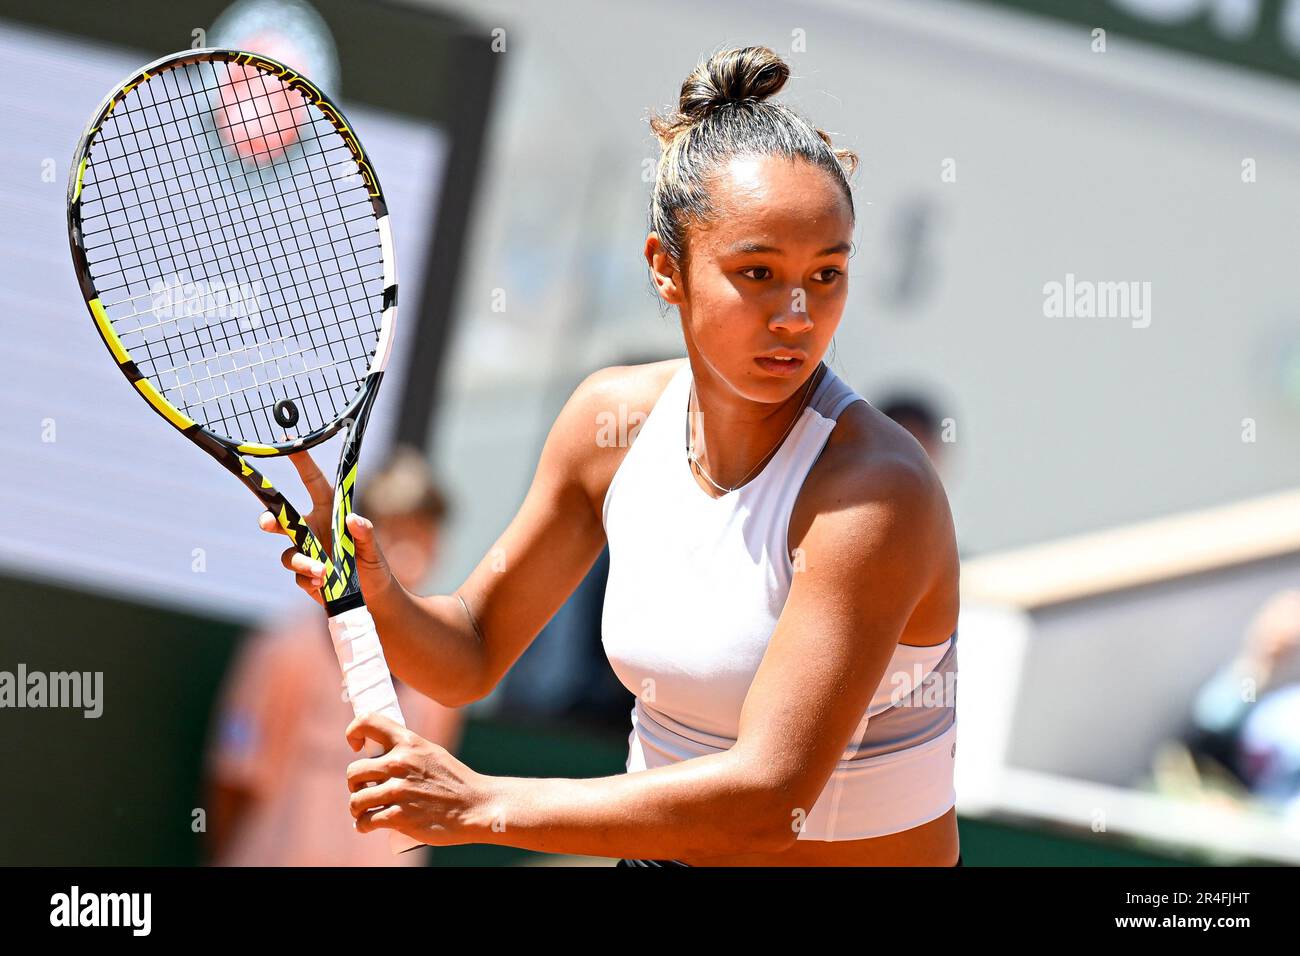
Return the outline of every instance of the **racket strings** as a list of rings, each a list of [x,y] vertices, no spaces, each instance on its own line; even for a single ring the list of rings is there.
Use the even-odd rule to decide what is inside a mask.
[[[283,437],[272,410],[281,398],[293,398],[299,409],[298,434],[307,434],[333,422],[351,402],[369,368],[382,318],[383,258],[370,195],[347,143],[304,95],[262,71],[218,62],[160,72],[136,87],[105,120],[96,139],[83,186],[83,243],[108,317],[136,363],[173,404],[204,425],[237,441],[276,442]]]
[[[193,370],[191,365],[156,369],[156,374],[160,380],[169,381],[172,386],[195,386],[211,381],[224,378],[229,372],[219,371],[195,379],[192,374]],[[311,355],[315,353],[315,349],[307,348],[289,351],[289,345],[294,343],[287,335],[259,343],[260,347],[271,349],[286,342],[284,353],[273,353],[278,362],[287,362],[297,356]],[[208,360],[209,363],[245,354],[243,348],[214,353]],[[247,390],[251,387],[258,387],[288,380],[288,375],[277,378],[266,379],[257,385],[231,389],[227,394],[236,394]],[[305,365],[301,368],[292,370],[294,374],[313,370]],[[191,372],[190,378],[183,377],[184,372]]]
[[[239,389],[227,389],[227,395],[232,394],[242,394],[247,392],[256,386],[256,376],[253,376],[253,386],[246,385]],[[321,394],[321,390],[317,388],[318,389],[304,389],[305,391],[312,395],[312,397],[317,397]],[[279,356],[273,349],[272,355],[272,359],[277,368],[278,372],[279,364],[278,362]],[[305,365],[304,369],[300,369],[300,374],[313,371],[313,368],[308,365]],[[265,364],[266,362],[263,355],[261,355],[260,346],[259,349],[259,358],[263,358],[263,362],[257,363],[251,363],[256,366],[258,364]],[[283,380],[284,376],[276,376],[273,380],[279,381]],[[316,368],[325,368],[326,366],[324,363],[316,365]],[[212,367],[212,363],[208,361],[207,366],[210,370]],[[229,348],[229,337],[225,336],[226,338],[226,344]],[[317,304],[315,305],[318,306],[317,300],[313,296],[313,304]],[[201,389],[196,389],[196,392],[201,395]],[[289,304],[286,299],[282,304]],[[277,224],[277,236],[279,232],[279,227]],[[232,365],[238,365],[238,362],[233,362]],[[217,367],[220,368],[220,363],[217,363]],[[295,181],[294,186],[299,185]],[[240,224],[244,224],[242,220],[240,220]],[[265,234],[261,239],[265,240]],[[222,329],[225,334],[226,330]],[[315,187],[313,187],[313,191],[315,191]],[[322,203],[321,206],[325,206]],[[223,394],[222,397],[226,397]],[[242,259],[242,256],[239,257]],[[265,78],[264,81],[265,84]]]
[[[223,329],[223,336],[226,340],[229,346],[229,329]],[[154,192],[152,182],[148,186],[151,196],[157,196],[156,192]],[[259,359],[265,360],[265,354],[259,354]],[[210,334],[209,338],[209,342],[214,342],[215,340]],[[279,352],[274,352],[273,357],[278,358],[279,356]],[[238,366],[238,362],[232,362],[232,365]],[[202,390],[198,390],[201,397],[202,395]],[[201,165],[206,167],[206,163],[201,163]],[[320,390],[315,390],[318,395]],[[277,378],[282,378],[282,376],[277,376]],[[224,409],[224,405],[219,407]],[[211,181],[209,178],[208,180],[209,184]],[[254,376],[254,380],[256,381],[256,376]],[[227,349],[228,352],[233,350]],[[247,391],[247,387],[243,390]],[[230,407],[234,409],[234,406]],[[192,166],[188,168],[192,168]]]
[[[111,232],[112,227],[105,227],[104,229],[85,231],[83,235],[83,239],[88,239]],[[370,208],[370,201],[368,197],[365,199],[351,203],[341,208],[346,209],[361,207]],[[137,296],[127,297],[128,300],[132,299],[143,298],[143,294]],[[243,192],[252,192],[255,190],[246,190]],[[138,224],[134,222],[129,224]]]
[[[263,375],[260,385],[255,371],[239,378],[244,384],[238,387],[231,387],[228,375],[220,376],[225,387],[224,394],[214,396],[217,399],[227,399],[231,415],[238,416],[238,407],[232,399],[236,394],[244,400],[245,410],[250,410],[249,393],[255,390],[259,394],[253,398],[266,395],[261,385],[270,386],[280,382],[289,381],[297,384],[297,396],[300,402],[310,398],[318,416],[318,420],[335,417],[339,409],[331,409],[334,415],[326,416],[321,412],[321,399],[325,396],[325,405],[330,405],[329,398],[335,384],[345,401],[351,397],[338,362],[345,357],[337,354],[338,350],[331,346],[327,361],[318,363],[314,366],[304,362],[302,368],[296,371],[290,366],[286,375],[278,357],[273,351],[273,362],[267,363],[259,345],[257,352],[260,362],[255,365],[272,364],[276,373],[269,376]],[[223,413],[224,405],[218,400],[216,404],[221,424],[225,425],[227,416]],[[294,186],[295,197],[302,203],[301,191],[296,180],[291,177],[290,182]],[[312,189],[319,205],[324,206],[313,178]],[[319,301],[312,286],[312,303],[319,311]],[[335,264],[341,268],[344,264],[340,254],[335,254]],[[203,392],[196,383],[194,392],[201,397]],[[363,218],[363,222],[373,230],[373,223],[368,219]],[[267,88],[268,78],[262,77],[263,91]],[[336,196],[335,202],[341,213],[342,204]],[[348,236],[349,247],[355,254],[355,247]],[[321,316],[322,322],[319,328],[324,329],[324,315],[318,312]],[[205,366],[211,374],[212,363],[208,362]],[[284,296],[281,303],[286,306],[290,304]],[[308,331],[313,332],[317,327],[308,325]],[[263,408],[263,417],[267,419],[265,402]],[[238,366],[238,362],[232,359],[232,368]],[[355,382],[350,392],[356,392]],[[222,365],[218,360],[216,364],[219,370]],[[329,381],[332,370],[334,381]],[[226,340],[227,348],[230,343],[227,335]],[[355,319],[356,313],[354,309],[351,313]],[[354,255],[354,266],[358,263]],[[334,360],[334,364],[330,364],[329,359]],[[295,303],[303,300],[296,298]],[[209,380],[215,377],[209,374]],[[319,138],[318,131],[314,137]]]
[[[246,189],[231,191],[231,196],[258,195],[264,191],[259,183],[254,183]],[[351,159],[351,153],[346,146],[338,146],[327,151],[341,153],[343,158],[334,162],[340,162]],[[367,194],[366,198],[351,203],[341,208],[346,209],[365,206],[369,210],[370,202]],[[110,226],[103,229],[85,231],[84,238],[92,238],[110,231]],[[164,193],[161,198],[170,200],[183,196],[183,190],[172,193]],[[168,160],[160,161],[159,166],[179,166],[178,160]],[[312,171],[299,170],[291,175],[295,178],[306,175],[315,175]],[[127,178],[125,174],[118,174],[108,178],[113,180]],[[119,209],[108,212],[122,212],[125,210]]]
[[[173,324],[173,320],[167,320],[146,325],[141,325],[134,329],[135,332],[143,332],[158,329],[164,329]],[[187,311],[187,315],[194,316],[206,315],[222,307],[214,305],[213,309]],[[214,354],[206,357],[205,361],[210,361],[237,353],[231,352]],[[359,299],[350,304],[362,307],[368,306],[368,300]],[[259,344],[269,346],[284,338],[278,339],[272,339]],[[287,304],[299,304],[306,300],[286,300]],[[154,314],[149,311],[132,314],[142,316]],[[158,368],[159,374],[164,374],[168,369]],[[237,321],[232,318],[221,321]]]
[[[265,182],[251,181],[247,189],[228,190],[227,195],[231,197],[251,196],[264,193]],[[343,159],[325,162],[341,163],[352,158],[351,150],[340,141],[340,145],[322,151],[323,156],[332,153],[342,154]],[[105,177],[101,175],[96,182],[102,190],[112,180],[131,179],[135,173],[128,171]],[[158,198],[170,200],[184,196],[185,190],[179,190],[174,193],[165,193],[160,197],[153,193],[151,188],[151,202],[157,203]],[[368,193],[362,198],[339,208],[343,209],[361,207],[369,208],[370,202]],[[305,175],[313,178],[319,174],[317,169],[305,169],[290,173],[290,178],[295,179]],[[112,226],[99,230],[86,230],[82,238],[91,238],[110,231]],[[158,168],[170,166],[179,168],[180,159],[166,159],[158,162]],[[118,141],[123,141],[126,137],[118,136],[95,140],[97,145]],[[229,152],[222,147],[207,151],[201,158],[215,157],[221,152]],[[222,166],[242,165],[238,159],[228,159],[222,162]],[[120,205],[117,209],[107,209],[106,213],[126,212]],[[373,224],[373,219],[366,217],[355,217],[368,224]],[[132,220],[125,224],[138,225],[138,221]],[[160,147],[151,145],[148,149],[155,151]],[[187,175],[193,171],[187,166]],[[282,198],[271,195],[271,199]],[[190,157],[182,156],[187,162]],[[215,165],[208,169],[217,170]],[[326,210],[322,208],[320,212],[324,214]],[[192,225],[188,219],[185,224]]]

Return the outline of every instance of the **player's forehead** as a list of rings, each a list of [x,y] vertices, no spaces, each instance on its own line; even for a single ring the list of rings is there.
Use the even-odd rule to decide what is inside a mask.
[[[695,251],[721,257],[765,250],[777,250],[788,255],[814,255],[851,241],[853,227],[852,210],[840,184],[828,172],[804,160],[766,155],[739,155],[720,167],[710,184],[711,198],[718,215],[696,230]]]

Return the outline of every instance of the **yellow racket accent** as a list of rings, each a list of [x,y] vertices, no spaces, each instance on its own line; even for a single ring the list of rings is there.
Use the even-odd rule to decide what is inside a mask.
[[[194,425],[193,421],[171,405],[148,379],[138,378],[133,384],[157,411],[164,415],[172,424],[182,431]],[[130,356],[113,328],[100,299],[97,297],[90,300],[88,304],[95,322],[118,364],[124,365],[131,361]]]
[[[312,560],[321,562],[324,567],[323,577],[325,582],[320,591],[326,600],[336,600],[344,594],[350,574],[345,560],[341,566],[335,564],[320,546],[319,541],[304,522],[296,523],[291,520],[286,508],[282,506],[276,517],[278,523],[294,543]]]
[[[111,324],[107,316],[100,299],[97,297],[90,300],[88,304],[101,334],[107,343],[118,364],[122,365],[130,361],[130,357]]]
[[[74,203],[79,199],[82,190],[84,173],[87,166],[89,157],[87,156],[82,159],[79,167],[73,199]]]
[[[158,391],[153,384],[146,379],[140,378],[134,383],[136,387],[156,410],[163,414],[174,426],[183,431],[196,424],[192,420],[173,407]]]

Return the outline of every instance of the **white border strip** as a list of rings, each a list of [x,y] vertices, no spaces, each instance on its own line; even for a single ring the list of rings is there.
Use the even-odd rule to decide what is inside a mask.
[[[1300,552],[1300,492],[1288,491],[1207,509],[1170,516],[973,558],[962,563],[961,582],[963,597],[1030,609],[1126,588]]]
[[[396,304],[384,310],[381,322],[380,334],[370,372],[384,371],[388,362],[394,337],[396,314]],[[377,220],[382,250],[383,264],[384,288],[396,287],[396,271],[389,215],[384,215]]]

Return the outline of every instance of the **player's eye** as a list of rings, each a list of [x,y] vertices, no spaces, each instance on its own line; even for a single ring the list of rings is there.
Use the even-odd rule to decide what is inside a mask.
[[[844,273],[839,268],[828,267],[815,273],[815,280],[818,284],[829,285],[837,281]],[[771,277],[772,271],[769,267],[755,266],[740,270],[740,274],[756,281],[762,281]]]

